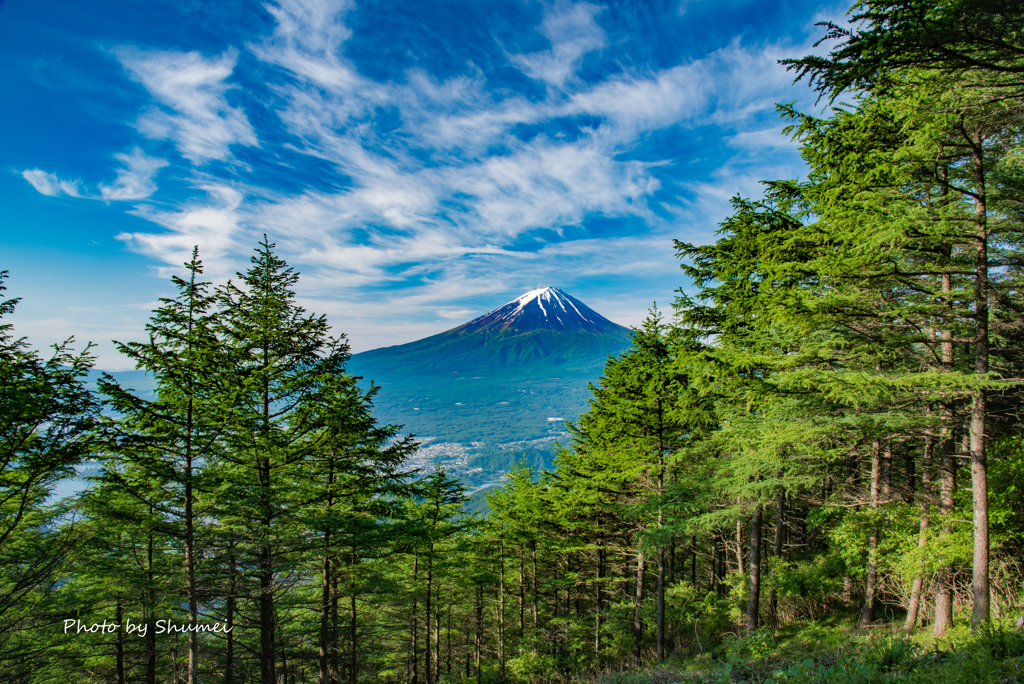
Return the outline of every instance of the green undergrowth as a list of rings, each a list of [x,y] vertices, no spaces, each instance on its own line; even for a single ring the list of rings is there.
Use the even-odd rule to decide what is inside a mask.
[[[1024,634],[1009,623],[996,623],[973,636],[967,625],[959,623],[942,639],[934,639],[926,629],[909,636],[903,635],[897,624],[855,629],[851,623],[836,619],[809,623],[775,633],[765,627],[749,635],[726,638],[717,649],[701,657],[682,660],[671,659],[662,666],[611,673],[580,680],[596,684],[727,684],[735,681],[763,684],[1024,684]]]

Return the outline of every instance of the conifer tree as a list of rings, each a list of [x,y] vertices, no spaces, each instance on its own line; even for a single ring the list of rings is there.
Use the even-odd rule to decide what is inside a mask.
[[[656,655],[659,662],[664,656],[665,544],[668,536],[661,532],[666,519],[663,507],[666,478],[687,427],[680,422],[674,410],[677,399],[685,384],[685,379],[673,362],[667,327],[655,308],[641,326],[633,332],[632,346],[616,358],[609,359],[598,385],[590,387],[593,394],[589,410],[570,429],[573,439],[570,448],[559,456],[556,472],[562,491],[571,488],[575,497],[588,490],[592,491],[591,500],[599,506],[628,507],[635,518],[626,529],[620,528],[616,533],[632,537],[635,566],[633,630],[635,658],[640,659],[644,629],[643,608],[647,545],[653,541],[657,558],[656,613]]]
[[[410,437],[398,438],[396,426],[377,426],[371,413],[373,389],[365,393],[359,390],[351,376],[341,374],[332,380],[338,385],[329,404],[320,408],[322,415],[317,419],[329,428],[318,451],[310,455],[303,477],[305,524],[317,539],[316,548],[320,563],[320,610],[318,666],[322,683],[337,680],[340,627],[338,622],[339,574],[347,573],[350,587],[355,587],[354,576],[364,558],[382,558],[394,553],[399,540],[410,533],[402,520],[401,502],[412,494],[406,482],[409,474],[400,467],[417,446]],[[350,593],[349,678],[353,683],[358,679],[356,596]]]
[[[89,672],[104,673],[117,684],[138,681],[155,684],[160,674],[171,666],[167,654],[180,644],[180,635],[169,634],[157,635],[157,619],[180,622],[182,596],[186,594],[185,617],[187,622],[187,594],[183,591],[182,550],[159,530],[169,526],[165,516],[138,496],[144,496],[155,501],[163,483],[155,478],[132,478],[137,490],[132,494],[117,482],[99,476],[79,497],[78,509],[84,517],[85,538],[76,556],[74,567],[57,593],[64,615],[79,621],[73,626],[108,622],[116,628],[110,633],[78,634],[61,655],[62,665],[86,678]]]
[[[788,69],[795,71],[799,80],[805,77],[822,94],[834,100],[845,92],[858,89],[873,90],[888,83],[892,79],[899,80],[907,70],[921,69],[964,74],[1003,82],[1001,86],[1019,89],[1024,68],[1020,59],[1024,56],[1024,12],[1015,0],[860,0],[849,11],[852,29],[829,22],[818,24],[826,28],[826,34],[817,44],[834,41],[835,46],[827,57],[818,55],[782,60]]]
[[[1006,217],[1005,200],[1017,193],[1015,177],[999,172],[1001,158],[1018,143],[1020,114],[1024,109],[1024,83],[1020,78],[1024,16],[1018,3],[997,0],[989,2],[902,0],[866,0],[853,7],[853,20],[860,23],[856,31],[829,24],[826,38],[841,41],[827,58],[814,56],[784,61],[800,78],[807,76],[821,94],[833,100],[852,89],[864,89],[873,96],[910,104],[904,118],[920,160],[939,160],[944,174],[937,181],[967,215],[958,231],[958,241],[973,258],[966,318],[972,323],[973,383],[971,390],[970,443],[974,534],[972,627],[976,632],[989,618],[989,539],[986,441],[990,441],[988,395],[994,387],[989,376],[992,347],[990,302],[997,298],[992,258],[998,251],[999,237],[1011,231],[999,225]],[[949,489],[948,476],[943,475],[943,490]]]
[[[223,456],[231,486],[225,490],[231,506],[220,513],[228,523],[243,530],[246,542],[242,549],[252,564],[258,583],[254,599],[258,616],[260,676],[261,684],[275,684],[278,646],[276,600],[282,588],[278,581],[281,573],[297,563],[296,551],[304,545],[302,525],[298,524],[304,490],[297,486],[314,456],[329,452],[334,433],[332,429],[330,408],[350,401],[351,384],[337,381],[344,374],[349,351],[343,337],[329,338],[329,326],[324,316],[309,315],[294,301],[298,274],[273,252],[275,246],[265,236],[251,259],[252,267],[218,290],[223,340],[232,349],[230,374],[237,380],[239,397],[225,438],[226,446]]]
[[[466,529],[467,521],[460,521],[462,504],[466,501],[465,488],[459,481],[452,478],[441,468],[436,467],[418,483],[417,500],[409,514],[414,525],[413,532],[417,537],[414,542],[426,563],[425,573],[424,612],[425,639],[424,646],[426,683],[430,684],[437,683],[438,645],[431,640],[439,640],[436,624],[432,624],[432,607],[436,608],[435,585],[437,566],[440,556],[439,551],[451,538]]]
[[[36,648],[15,631],[35,619],[33,615],[62,572],[67,556],[79,539],[79,525],[64,503],[49,500],[58,481],[74,474],[74,467],[92,452],[98,404],[82,381],[94,361],[88,346],[78,355],[71,350],[72,339],[54,346],[54,353],[48,358],[41,357],[24,338],[16,338],[11,323],[0,323],[0,655],[0,674],[13,678],[27,675],[26,665],[37,658],[28,656]],[[0,300],[0,318],[12,314],[19,299]],[[6,290],[7,271],[0,271],[0,295]]]
[[[107,462],[105,479],[124,488],[131,496],[158,511],[157,533],[181,541],[184,553],[184,592],[188,608],[188,684],[199,682],[199,591],[197,569],[202,531],[215,489],[214,475],[225,429],[231,418],[234,384],[224,376],[226,354],[215,330],[215,296],[209,292],[209,283],[200,280],[203,270],[196,247],[186,265],[188,278],[171,277],[178,293],[176,298],[163,298],[147,326],[149,341],[119,344],[119,350],[157,382],[154,399],[143,398],[120,386],[107,374],[99,384],[117,414],[114,456]]]

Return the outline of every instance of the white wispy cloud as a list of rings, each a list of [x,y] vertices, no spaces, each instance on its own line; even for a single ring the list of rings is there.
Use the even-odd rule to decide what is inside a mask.
[[[348,66],[338,55],[342,43],[351,36],[351,30],[344,24],[344,14],[354,6],[349,0],[281,0],[263,5],[277,21],[273,35],[261,43],[253,44],[248,47],[263,60],[284,67],[306,81],[350,93],[355,88],[369,83]]]
[[[122,233],[115,236],[130,248],[166,265],[158,271],[164,276],[179,269],[182,263],[187,262],[194,246],[199,246],[207,275],[215,279],[230,272],[232,259],[225,258],[245,253],[256,243],[247,239],[239,241],[239,211],[243,198],[243,192],[222,183],[206,182],[198,184],[196,189],[207,193],[206,200],[195,200],[174,211],[159,211],[143,205],[133,209],[133,213],[166,229],[163,233],[142,232]]]
[[[552,46],[549,50],[526,54],[510,55],[510,59],[527,75],[558,88],[562,87],[575,73],[583,56],[606,45],[606,36],[593,17],[604,11],[603,7],[584,2],[572,3],[565,0],[559,0],[555,4],[546,8],[540,31],[550,42]]]
[[[81,197],[80,182],[76,180],[66,180],[58,178],[55,174],[47,172],[37,168],[24,170],[20,174],[27,181],[41,194],[51,196],[67,195],[73,197]]]
[[[387,46],[383,53],[413,67],[381,77],[372,51],[381,35],[355,36],[357,11],[381,12],[380,6],[354,0],[263,0],[270,28],[263,34],[191,52],[143,45],[110,50],[143,100],[119,119],[139,132],[139,147],[117,147],[99,155],[102,168],[74,170],[40,159],[18,173],[42,195],[130,203],[114,208],[150,222],[117,235],[126,248],[150,258],[162,280],[186,261],[197,244],[209,278],[219,283],[244,267],[264,231],[301,275],[301,302],[348,332],[356,351],[423,338],[476,316],[537,285],[560,285],[618,323],[639,323],[653,298],[666,310],[676,287],[685,285],[670,241],[709,242],[735,194],[757,198],[762,178],[793,178],[804,172],[795,148],[780,135],[773,103],[794,100],[806,111],[815,96],[776,63],[779,58],[828,51],[800,38],[756,38],[754,29],[704,55],[680,44],[676,61],[660,67],[612,22],[624,8],[608,9],[599,1],[542,0],[542,19],[532,28],[513,16],[507,25],[495,25],[479,61],[466,40],[487,40],[485,33],[437,34]],[[115,368],[124,362],[104,339],[143,339],[145,315],[169,283],[128,288],[139,301],[80,318],[79,338],[101,340],[102,367]],[[45,307],[23,331],[57,340],[75,326]],[[843,7],[837,3],[811,19],[842,21]],[[261,148],[252,167],[240,162],[244,147]],[[372,33],[379,18],[358,17]]]
[[[257,137],[243,110],[228,103],[225,94],[230,86],[227,82],[234,70],[238,53],[232,49],[215,58],[207,58],[197,52],[146,51],[135,48],[120,48],[113,51],[133,79],[141,83],[162,107],[153,107],[136,122],[139,130],[151,138],[173,140],[182,155],[196,165],[212,160],[226,160],[231,157],[230,144],[258,146]]]
[[[117,169],[115,183],[108,185],[100,184],[99,188],[103,199],[110,201],[138,200],[147,198],[157,190],[157,186],[153,179],[157,172],[162,168],[168,166],[168,162],[164,159],[148,156],[138,148],[134,148],[129,154],[119,153],[114,156],[123,164],[122,168]]]
[[[791,138],[783,134],[781,125],[763,129],[744,131],[723,139],[730,147],[762,153],[766,151],[784,148],[798,149],[798,143]]]
[[[153,179],[156,173],[169,164],[166,160],[148,156],[140,148],[134,148],[128,153],[118,153],[113,156],[123,165],[116,170],[116,180],[111,184],[98,184],[99,194],[85,189],[85,184],[78,180],[61,179],[55,174],[36,169],[22,170],[21,175],[40,193],[49,196],[67,195],[75,198],[112,201],[139,200],[148,198],[158,189]]]
[[[275,87],[286,103],[276,111],[303,153],[328,161],[354,180],[351,188],[332,194],[310,191],[285,196],[269,188],[250,188],[226,202],[221,190],[176,212],[141,212],[168,232],[148,237],[142,232],[123,237],[132,248],[176,266],[187,248],[206,233],[214,247],[208,258],[231,257],[232,244],[246,247],[265,231],[302,262],[331,274],[323,278],[340,288],[406,282],[426,269],[455,269],[468,257],[521,261],[522,254],[503,247],[528,230],[580,226],[588,214],[642,217],[650,230],[666,222],[648,205],[662,184],[651,171],[657,163],[618,159],[646,135],[666,128],[713,120],[740,125],[771,109],[781,84],[789,78],[776,62],[781,51],[799,52],[804,46],[745,46],[738,40],[707,56],[654,73],[623,72],[591,85],[573,81],[571,91],[534,102],[514,93],[491,93],[482,75],[462,75],[441,81],[416,68],[402,81],[378,82],[361,75],[340,50],[351,34],[344,17],[353,7],[348,1],[286,0],[266,6],[277,22],[273,35],[247,47],[263,62],[283,69],[291,78]],[[156,98],[191,123],[215,117],[230,130],[235,114],[222,97],[236,60],[233,52],[211,60],[192,53],[121,53],[121,59]],[[594,4],[559,2],[548,7],[538,31],[551,41],[551,50],[508,57],[512,63],[553,86],[566,86],[583,56],[606,45],[606,38],[595,19],[604,9]],[[601,121],[569,141],[541,133],[524,142],[513,133],[516,126],[585,115]],[[691,185],[690,189],[711,195],[688,206],[688,218],[720,208],[730,180],[720,175],[722,187]],[[381,133],[370,124],[376,107],[396,108],[401,124],[393,133]],[[171,68],[191,74],[171,85],[158,80]],[[593,246],[613,254],[618,246],[600,239]],[[755,142],[756,133],[738,132],[734,142]],[[431,150],[431,164],[421,161],[424,149]],[[486,153],[497,146],[503,154]]]
[[[461,323],[478,313],[478,312],[472,309],[458,309],[450,308],[448,309],[440,309],[437,311],[437,315],[446,319],[459,321]]]

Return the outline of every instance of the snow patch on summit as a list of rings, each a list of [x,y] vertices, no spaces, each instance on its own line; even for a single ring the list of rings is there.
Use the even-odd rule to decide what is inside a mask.
[[[546,320],[548,316],[548,311],[544,306],[544,301],[558,306],[568,314],[567,304],[574,310],[579,317],[588,322],[593,323],[590,319],[586,318],[565,294],[556,288],[546,287],[532,290],[509,302],[504,306],[516,305],[516,308],[511,310],[502,317],[506,319],[514,318],[522,312],[532,302],[536,302]],[[552,305],[552,312],[556,311]],[[556,319],[561,320],[556,314]]]

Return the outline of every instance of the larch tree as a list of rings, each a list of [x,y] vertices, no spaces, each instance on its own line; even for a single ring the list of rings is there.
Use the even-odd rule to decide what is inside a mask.
[[[976,631],[989,619],[990,608],[987,461],[986,451],[989,391],[994,388],[990,383],[990,301],[996,298],[990,253],[1006,213],[1001,207],[1010,196],[1001,191],[1017,184],[999,172],[1001,149],[1016,146],[1017,124],[1024,101],[1024,67],[1020,59],[1024,53],[1024,16],[1019,3],[1006,0],[928,2],[924,0],[865,0],[852,8],[853,30],[828,23],[825,39],[838,42],[827,57],[813,56],[782,61],[801,78],[807,77],[821,95],[832,100],[856,90],[910,101],[912,110],[905,119],[919,151],[924,147],[942,162],[949,179],[943,185],[967,211],[973,213],[960,233],[973,258],[969,320],[974,325],[972,338],[974,386],[970,393],[970,444],[974,533],[972,629]]]

